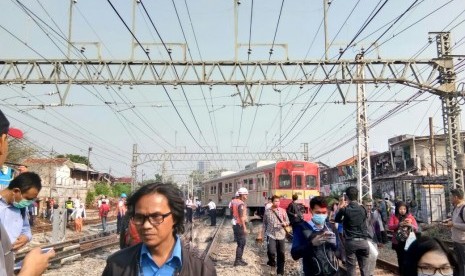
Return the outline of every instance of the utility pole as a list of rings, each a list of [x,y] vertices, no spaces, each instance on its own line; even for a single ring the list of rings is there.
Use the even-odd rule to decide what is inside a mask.
[[[137,167],[138,157],[137,148],[137,144],[133,144],[132,164],[131,167],[132,176],[131,187],[131,191],[134,192],[136,188],[137,178]]]
[[[303,155],[304,161],[308,161],[309,159],[308,147],[308,143],[303,143]]]
[[[72,23],[73,9],[73,5],[78,1],[74,0],[68,0],[70,1],[69,12],[69,17],[68,28],[69,26],[68,33],[68,51],[67,55],[68,59],[71,59],[71,48],[73,47],[71,39],[72,39]]]
[[[234,58],[236,62],[238,59],[238,6],[240,3],[241,2],[237,0],[233,0],[234,4]]]
[[[362,80],[361,82],[357,83],[357,150],[358,154],[357,159],[358,174],[357,181],[359,193],[359,202],[361,203],[364,196],[367,196],[370,200],[372,196],[371,169],[368,139],[367,110],[365,91],[365,85],[363,81],[365,74],[364,73],[364,67],[362,62],[363,58],[363,53],[356,56],[356,61],[360,62],[357,66],[357,77]]]
[[[89,147],[88,149],[87,164],[87,171],[86,184],[86,188],[90,187],[89,186],[89,172],[90,168],[89,170],[90,164],[90,152],[92,151],[92,147]]]
[[[327,18],[328,2],[331,0],[323,0],[324,14],[324,38],[325,48],[324,46],[325,52],[325,60],[328,60],[328,45],[329,47],[328,41],[327,24]]]
[[[463,153],[461,136],[460,131],[460,112],[461,114],[459,99],[456,91],[455,82],[456,76],[452,56],[451,37],[450,32],[434,32],[428,34],[435,34],[438,58],[435,61],[442,66],[438,68],[439,72],[439,78],[440,88],[445,91],[441,97],[444,129],[444,133],[446,137],[446,151],[447,167],[449,179],[449,188],[464,188],[463,171],[459,168],[457,166],[456,160],[457,156]]]
[[[436,157],[435,142],[433,126],[433,118],[429,116],[430,139],[430,152],[431,168],[431,172],[433,176],[437,175],[436,164]]]

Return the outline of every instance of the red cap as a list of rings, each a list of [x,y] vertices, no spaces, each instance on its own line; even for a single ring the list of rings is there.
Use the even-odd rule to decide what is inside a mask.
[[[12,136],[11,137],[19,139],[23,138],[23,133],[20,129],[14,128],[9,128],[8,131],[8,135]]]

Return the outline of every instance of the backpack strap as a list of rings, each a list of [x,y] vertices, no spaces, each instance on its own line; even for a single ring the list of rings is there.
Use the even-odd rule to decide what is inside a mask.
[[[465,204],[464,207],[463,205],[460,211],[460,218],[463,220],[461,221],[465,223],[463,212],[464,213]]]

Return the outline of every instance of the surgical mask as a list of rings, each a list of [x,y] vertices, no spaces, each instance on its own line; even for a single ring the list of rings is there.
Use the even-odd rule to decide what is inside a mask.
[[[312,218],[313,222],[318,225],[321,225],[325,223],[327,216],[326,214],[314,214]]]
[[[22,199],[18,202],[16,202],[13,198],[14,202],[12,204],[15,208],[19,208],[18,209],[27,207],[33,203],[34,201],[35,200],[30,200]]]

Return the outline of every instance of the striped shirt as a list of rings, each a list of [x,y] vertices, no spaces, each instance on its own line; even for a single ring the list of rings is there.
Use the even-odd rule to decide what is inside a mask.
[[[282,224],[278,219],[276,215],[277,214],[283,223],[289,224],[289,220],[286,212],[283,208],[277,207],[279,208],[271,208],[266,210],[264,215],[263,224],[265,228],[265,235],[273,239],[277,240],[281,240],[285,239],[286,233]]]

